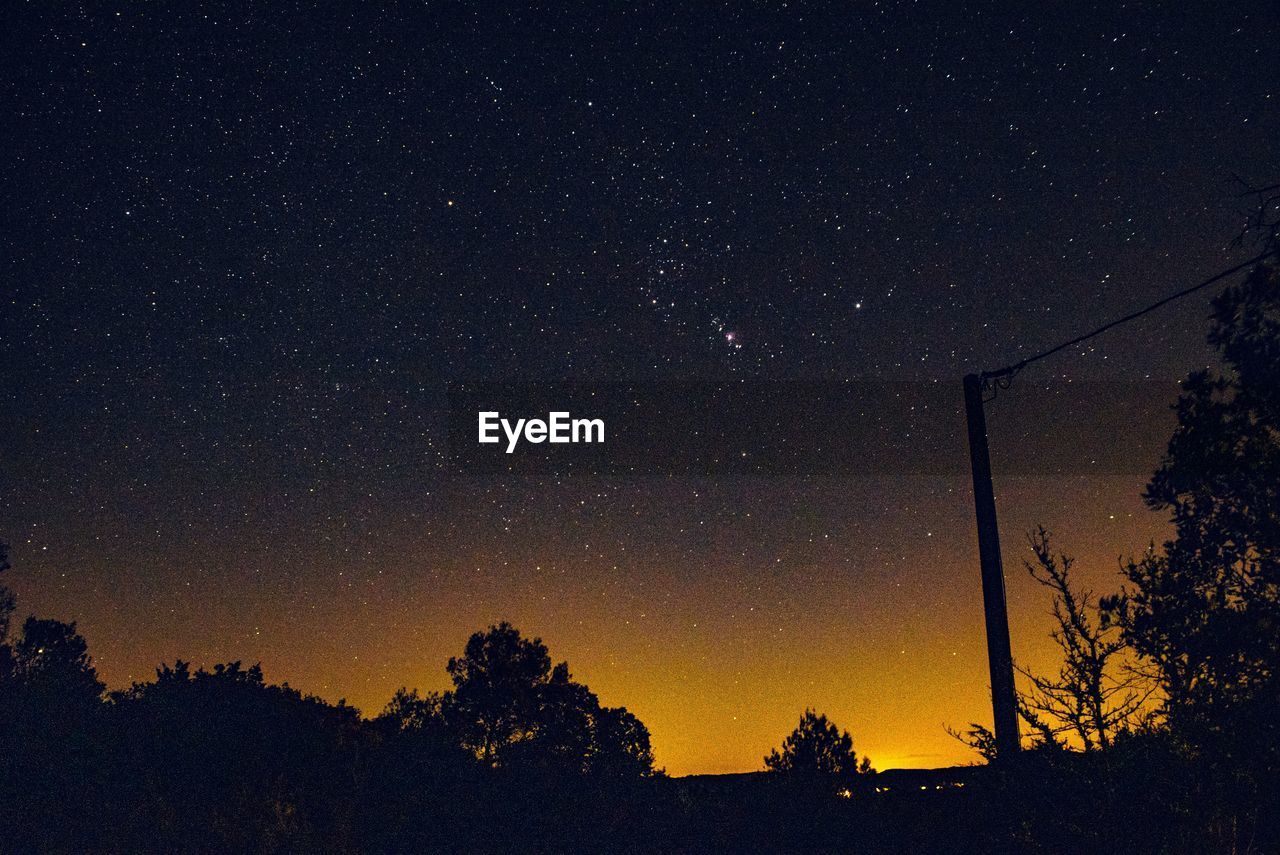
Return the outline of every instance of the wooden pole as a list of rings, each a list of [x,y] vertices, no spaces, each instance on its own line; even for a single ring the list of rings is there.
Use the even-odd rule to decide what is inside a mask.
[[[997,753],[998,757],[1012,757],[1020,748],[1013,667],[1008,625],[1005,590],[986,428],[981,375],[969,374],[963,380],[978,537],[987,644]]]

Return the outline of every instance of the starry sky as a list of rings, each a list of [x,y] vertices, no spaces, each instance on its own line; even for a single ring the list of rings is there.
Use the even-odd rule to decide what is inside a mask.
[[[376,713],[399,685],[444,688],[444,664],[471,632],[504,618],[543,640],[609,705],[626,705],[651,728],[658,763],[674,774],[752,770],[810,705],[835,718],[878,767],[943,765],[972,758],[942,727],[991,719],[959,377],[1016,361],[1249,257],[1231,245],[1249,209],[1231,178],[1274,181],[1280,125],[1280,27],[1272,3],[990,5],[850,4],[386,4],[11,4],[1,13],[0,404],[0,537],[11,544],[20,611],[76,621],[111,686],[149,677],[160,661],[262,661],[268,678]],[[1116,562],[1166,531],[1139,496],[1170,429],[1176,379],[1213,358],[1204,345],[1206,293],[1031,367],[988,408],[1016,658],[1032,666],[1049,663],[1047,599],[1018,568],[1031,525],[1049,526],[1096,591],[1117,586]],[[575,466],[571,449],[527,467],[468,467],[451,437],[456,383],[625,384],[641,424],[687,384],[737,384],[737,394],[694,396],[724,425],[781,425],[805,389],[881,389],[876,406],[842,408],[812,451],[844,446],[840,465],[753,465],[752,430],[734,430],[734,467],[663,466],[658,442]]]

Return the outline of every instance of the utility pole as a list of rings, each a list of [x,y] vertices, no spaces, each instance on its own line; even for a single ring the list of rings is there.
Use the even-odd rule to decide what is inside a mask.
[[[1020,748],[1013,666],[1008,625],[1005,590],[985,418],[982,375],[968,374],[963,380],[978,537],[987,644],[997,755],[1001,758],[1012,757]]]

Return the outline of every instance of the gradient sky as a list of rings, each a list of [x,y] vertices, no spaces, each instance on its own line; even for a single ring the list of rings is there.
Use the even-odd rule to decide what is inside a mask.
[[[687,10],[684,4],[512,11],[417,3],[371,8],[124,5],[10,7],[0,14],[5,157],[0,165],[0,537],[11,542],[19,610],[76,621],[111,686],[149,678],[160,661],[261,661],[268,678],[376,713],[398,686],[444,687],[444,664],[471,632],[504,618],[543,641],[609,704],[627,706],[651,728],[658,762],[674,773],[753,770],[810,705],[833,717],[878,767],[943,765],[972,758],[942,727],[990,719],[976,551],[960,409],[960,375],[1013,362],[1248,257],[1230,246],[1249,207],[1230,179],[1274,180],[1280,125],[1280,38],[1273,4],[1107,5],[1039,11],[852,2]],[[1016,658],[1049,664],[1047,600],[1019,569],[1026,529],[1044,523],[1097,592],[1115,587],[1117,561],[1164,534],[1164,519],[1144,509],[1139,494],[1169,432],[1175,380],[1205,362],[1206,293],[1028,369],[989,409]],[[866,471],[687,472],[542,468],[510,473],[469,471],[448,444],[447,384],[463,381],[634,382],[655,400],[682,381],[913,383],[940,403],[926,410],[888,407],[830,430],[866,442]],[[739,415],[749,423],[788,409],[774,399]]]

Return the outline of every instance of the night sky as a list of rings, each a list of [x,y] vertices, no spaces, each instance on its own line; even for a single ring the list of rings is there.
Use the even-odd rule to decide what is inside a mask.
[[[755,769],[808,705],[828,713],[880,767],[941,765],[973,759],[942,727],[990,720],[975,537],[960,400],[961,374],[1014,362],[1249,257],[1231,246],[1250,205],[1231,180],[1275,181],[1280,127],[1280,26],[1271,3],[1017,7],[1020,11],[886,3],[493,8],[447,4],[224,6],[25,3],[1,12],[0,538],[11,543],[19,611],[76,621],[111,687],[149,678],[160,661],[261,661],[268,678],[376,713],[399,685],[444,688],[444,664],[471,632],[504,618],[545,641],[607,704],[627,706],[651,728],[658,763],[674,774]],[[1205,364],[1206,292],[1029,368],[989,408],[1016,658],[1034,666],[1049,661],[1047,599],[1018,568],[1029,526],[1049,526],[1096,591],[1117,586],[1116,562],[1165,532],[1139,495],[1173,422],[1162,406],[1186,371]],[[929,406],[882,407],[833,421],[826,441],[865,441],[866,471],[739,467],[727,472],[570,465],[474,472],[449,441],[449,383],[630,383],[651,401],[681,383],[854,382],[920,389]],[[787,411],[776,394],[728,415],[749,424]]]

